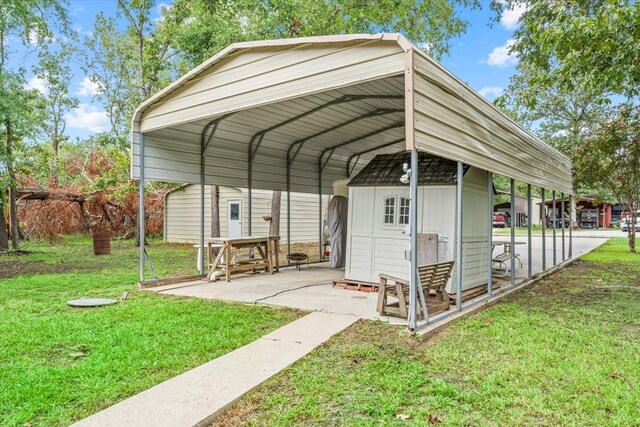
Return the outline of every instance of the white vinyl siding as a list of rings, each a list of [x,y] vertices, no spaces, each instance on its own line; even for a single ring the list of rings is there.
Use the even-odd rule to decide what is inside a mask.
[[[167,195],[165,210],[165,241],[172,242],[179,242],[198,243],[200,236],[200,185],[187,185]],[[314,195],[298,193],[292,193],[291,226],[292,243],[309,242],[317,242],[319,233],[318,218],[318,196]],[[248,190],[220,186],[220,227],[222,236],[227,235],[227,212],[229,200],[242,200],[242,234],[248,236]],[[272,191],[252,190],[252,235],[267,235],[269,231],[269,222],[265,221],[263,217],[270,214]],[[287,228],[286,224],[287,212],[286,193],[282,193],[280,227],[281,242],[286,243]],[[205,186],[205,237],[210,236],[210,224],[211,220],[210,201],[211,186]],[[324,213],[329,200],[329,196],[324,196],[323,203]]]
[[[384,206],[384,202],[392,198],[396,200],[397,207],[409,205],[409,187],[350,187],[349,192],[350,213],[349,217],[346,277],[353,280],[378,283],[380,272],[407,279],[409,275],[410,265],[404,254],[410,249],[410,237],[406,232],[406,225],[401,224],[398,217],[394,226],[384,224],[385,211],[381,209],[375,210],[371,213],[374,206]],[[487,283],[487,237],[488,209],[486,173],[471,167],[465,175],[463,190],[463,291]],[[455,249],[456,186],[419,186],[418,191],[418,233],[439,233],[445,242],[440,249],[444,251],[438,254],[440,262],[454,259]],[[446,290],[451,293],[455,292],[455,280],[450,280]]]

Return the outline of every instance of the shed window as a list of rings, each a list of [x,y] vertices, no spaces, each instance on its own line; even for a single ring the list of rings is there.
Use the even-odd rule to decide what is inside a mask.
[[[399,197],[399,209],[398,224],[405,225],[409,224],[410,199],[405,197]]]
[[[384,199],[384,224],[388,224],[395,225],[395,197],[388,197]]]

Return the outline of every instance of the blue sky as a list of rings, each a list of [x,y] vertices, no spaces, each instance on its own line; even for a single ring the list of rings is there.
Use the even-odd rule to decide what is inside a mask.
[[[508,44],[516,27],[520,11],[507,11],[500,22],[489,27],[492,14],[488,1],[482,1],[482,10],[465,10],[461,16],[470,23],[467,32],[460,37],[453,40],[450,54],[442,58],[442,64],[474,89],[491,101],[508,85],[510,76],[514,73],[517,58],[508,55]],[[93,133],[108,129],[109,120],[101,107],[94,99],[95,87],[84,74],[79,65],[75,62],[72,66],[74,73],[70,88],[72,94],[79,99],[81,105],[67,116],[67,132],[73,139],[87,137]],[[69,9],[74,29],[82,36],[90,33],[97,13],[101,11],[110,16],[115,16],[117,2],[109,0],[70,0]],[[14,51],[22,54],[14,56],[16,64],[28,68],[27,79],[29,86],[41,90],[45,90],[42,84],[29,69],[38,56],[33,53],[35,48],[30,49],[31,53],[26,60],[24,55],[25,49],[15,46]],[[159,16],[160,8],[166,4],[159,2],[154,18]]]

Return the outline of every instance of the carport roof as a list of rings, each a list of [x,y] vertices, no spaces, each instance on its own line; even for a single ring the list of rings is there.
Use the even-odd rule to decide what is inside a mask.
[[[345,35],[240,43],[228,47],[140,105],[133,116],[132,177],[140,178],[140,140],[144,140],[144,179],[199,183],[203,171],[205,184],[317,193],[332,193],[331,182],[354,174],[376,155],[414,148],[538,185],[571,194],[571,164],[568,159],[517,125],[458,79],[398,34]]]

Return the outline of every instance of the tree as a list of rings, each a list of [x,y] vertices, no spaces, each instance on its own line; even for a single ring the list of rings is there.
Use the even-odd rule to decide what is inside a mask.
[[[595,88],[602,93],[614,93],[630,98],[637,97],[640,92],[640,39],[640,3],[632,0],[541,0],[533,2],[522,0],[492,0],[492,8],[500,15],[507,9],[518,7],[527,8],[520,19],[520,27],[515,31],[512,52],[517,53],[520,61],[532,65],[542,71],[535,80],[536,86],[549,86],[555,84],[568,91],[588,87]],[[550,70],[554,70],[553,75],[546,74]]]
[[[200,63],[231,43],[242,41],[353,33],[400,32],[437,59],[450,50],[450,39],[464,33],[468,24],[458,16],[461,7],[479,7],[479,2],[475,0],[380,0],[376,1],[342,0],[320,1],[276,0],[257,2],[253,0],[239,0],[232,2],[197,0],[177,0],[171,8],[165,11],[159,27],[159,33],[172,34],[172,48],[181,54],[185,61],[177,64],[182,72]]]
[[[271,203],[270,223],[269,230],[269,235],[274,235],[272,236],[280,235],[280,224],[281,202],[281,191],[273,191]]]
[[[43,49],[40,53],[39,63],[34,69],[35,75],[44,82],[45,91],[42,95],[44,104],[44,116],[41,120],[41,126],[51,145],[52,152],[51,156],[49,182],[51,186],[57,187],[59,183],[58,171],[59,151],[61,144],[67,141],[68,137],[65,133],[66,124],[65,115],[79,104],[78,99],[69,95],[69,86],[73,77],[69,63],[73,52],[72,48],[68,45],[62,44],[58,52],[52,52],[48,49]]]
[[[576,171],[580,180],[587,181],[593,181],[612,192],[622,206],[627,206],[630,212],[631,220],[628,235],[630,252],[636,252],[636,228],[637,212],[640,207],[640,108],[628,104],[621,107],[617,117],[603,124],[597,131],[594,137],[586,140],[584,145],[574,147],[576,154]]]
[[[124,18],[127,23],[126,28],[121,28],[115,19],[106,17],[101,12],[96,18],[94,30],[90,36],[85,37],[84,69],[93,83],[98,87],[97,99],[101,102],[111,122],[111,131],[120,139],[122,146],[126,145],[131,117],[135,108],[143,101],[170,82],[171,58],[175,53],[170,47],[171,35],[166,33],[159,34],[156,30],[156,24],[149,15],[157,3],[153,0],[118,0],[117,18]]]
[[[38,42],[45,41],[50,38],[51,33],[50,22],[56,22],[59,27],[64,30],[68,30],[68,20],[64,2],[60,0],[7,0],[2,2],[0,17],[0,122],[2,123],[0,153],[5,169],[3,173],[6,177],[0,181],[5,187],[0,189],[0,197],[4,197],[6,186],[8,190],[8,203],[10,223],[9,228],[12,240],[12,245],[15,250],[19,250],[19,229],[17,216],[16,195],[16,183],[14,149],[17,141],[33,129],[34,123],[29,120],[32,111],[30,99],[24,88],[25,83],[23,78],[24,70],[18,69],[10,69],[7,63],[9,54],[16,55],[10,48],[9,39],[21,40],[24,44],[28,43],[30,35],[35,36]],[[2,224],[0,234],[4,234],[6,227],[3,217]]]

